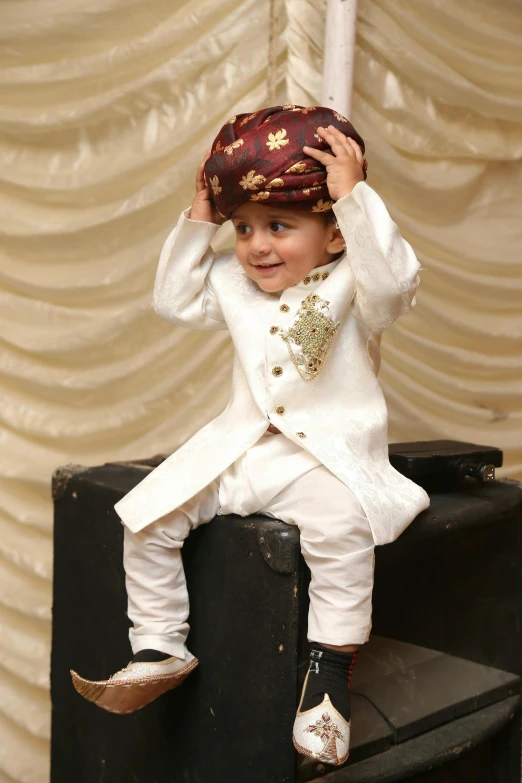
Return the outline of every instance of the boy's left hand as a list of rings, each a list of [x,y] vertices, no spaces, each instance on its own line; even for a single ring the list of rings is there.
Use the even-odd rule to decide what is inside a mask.
[[[340,130],[331,125],[327,128],[318,127],[317,131],[318,135],[325,140],[332,150],[332,154],[306,146],[302,149],[308,157],[313,158],[327,168],[327,185],[331,199],[336,201],[349,194],[357,183],[364,180],[364,156],[360,147],[354,140],[344,135]]]

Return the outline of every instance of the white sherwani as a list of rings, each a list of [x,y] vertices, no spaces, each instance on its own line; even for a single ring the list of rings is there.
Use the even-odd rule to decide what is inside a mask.
[[[136,532],[176,509],[221,475],[226,469],[257,442],[271,421],[291,441],[311,453],[355,494],[367,515],[376,545],[392,542],[429,503],[428,494],[389,465],[386,405],[378,381],[380,332],[413,307],[420,266],[409,244],[403,240],[379,196],[363,181],[336,204],[333,209],[346,242],[345,256],[312,272],[309,278],[278,294],[263,292],[246,274],[232,250],[216,256],[209,245],[219,226],[191,220],[184,213],[162,249],[152,303],[158,315],[179,326],[200,329],[229,329],[235,349],[231,399],[223,413],[205,426],[115,505],[116,511],[131,531]],[[297,366],[303,366],[303,348],[287,338],[301,328],[308,339],[310,322],[299,316],[303,301],[311,295],[316,298],[309,304],[337,327],[328,355],[315,376],[305,381]]]

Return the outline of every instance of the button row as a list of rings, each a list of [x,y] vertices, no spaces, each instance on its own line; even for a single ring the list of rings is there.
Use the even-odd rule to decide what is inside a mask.
[[[282,376],[283,372],[283,368],[280,366],[274,366],[272,369],[272,374],[276,377]],[[285,406],[276,406],[275,412],[279,415],[283,415],[285,412]],[[274,325],[270,327],[270,334],[277,334],[280,328]],[[284,312],[288,312],[290,308],[285,304],[280,305],[280,310]],[[306,438],[306,434],[302,432],[297,432],[296,436],[300,438]],[[329,273],[324,273],[327,275]]]
[[[279,415],[284,415],[286,410],[284,406],[278,406],[275,408],[275,412]],[[298,438],[303,439],[307,437],[305,433],[303,432],[297,432],[296,435]]]
[[[301,281],[306,285],[313,281],[314,282],[318,282],[320,279],[325,280],[329,277],[329,272],[325,272],[321,274],[317,273],[312,274],[314,275],[307,276]]]

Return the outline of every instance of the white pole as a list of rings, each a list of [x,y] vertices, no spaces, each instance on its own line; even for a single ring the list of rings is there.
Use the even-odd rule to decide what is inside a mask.
[[[350,118],[353,87],[353,76],[355,49],[355,38],[357,7],[357,0],[328,0],[325,38],[322,105],[334,109],[349,119]]]

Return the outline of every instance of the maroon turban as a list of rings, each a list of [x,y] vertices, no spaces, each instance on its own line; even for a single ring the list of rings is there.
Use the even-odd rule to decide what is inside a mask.
[[[240,204],[249,200],[267,204],[284,203],[293,206],[300,206],[314,212],[325,212],[333,208],[326,183],[326,169],[317,160],[304,156],[303,149],[305,145],[321,150],[330,150],[329,146],[317,133],[317,128],[332,125],[357,142],[364,155],[365,143],[348,120],[329,108],[287,105],[266,108],[250,114],[241,114],[234,117],[223,126],[213,143],[210,156],[205,165],[205,177],[211,197],[218,212],[227,219]],[[366,160],[363,174],[366,180]]]

